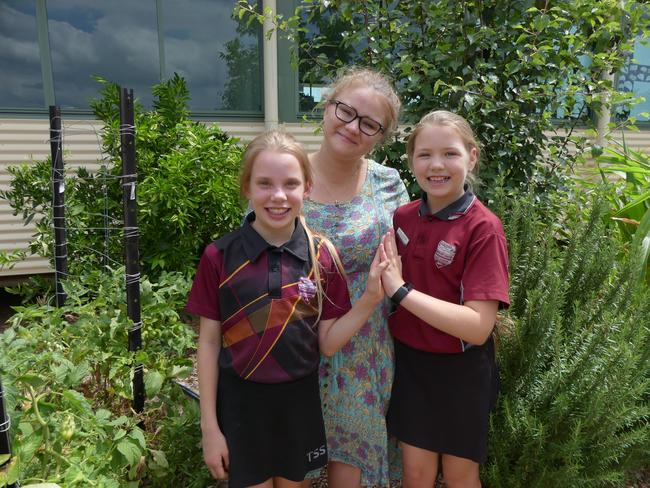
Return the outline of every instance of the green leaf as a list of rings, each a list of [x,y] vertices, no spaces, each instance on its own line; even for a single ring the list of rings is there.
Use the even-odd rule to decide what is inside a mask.
[[[117,444],[117,450],[124,456],[127,461],[129,465],[133,466],[139,462],[141,454],[141,451],[136,444],[127,440],[123,440]]]
[[[132,439],[137,441],[142,449],[146,449],[146,441],[143,432],[138,428],[134,428],[134,430],[130,433],[129,437]]]
[[[66,390],[63,394],[63,398],[67,403],[70,406],[79,412],[87,412],[91,411],[91,406],[87,399],[80,393],[74,390]]]
[[[152,455],[152,459],[154,463],[158,466],[162,468],[168,468],[169,466],[166,456],[164,452],[160,450],[155,450],[151,449],[150,451]]]
[[[645,192],[637,197],[632,201],[619,210],[613,215],[620,217],[629,216],[630,212],[634,209],[639,208],[647,208],[644,203],[650,201],[650,189]]]
[[[163,384],[164,378],[162,374],[157,371],[147,371],[144,376],[145,389],[147,397],[151,397],[156,395],[160,390]]]
[[[15,383],[25,383],[30,385],[36,388],[37,387],[41,386],[47,382],[44,377],[34,374],[25,374],[16,378]]]

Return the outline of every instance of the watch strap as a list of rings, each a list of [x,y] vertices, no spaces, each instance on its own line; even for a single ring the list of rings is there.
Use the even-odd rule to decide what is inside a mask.
[[[400,286],[390,298],[391,302],[396,306],[400,304],[400,303],[414,287],[408,282],[406,282]]]

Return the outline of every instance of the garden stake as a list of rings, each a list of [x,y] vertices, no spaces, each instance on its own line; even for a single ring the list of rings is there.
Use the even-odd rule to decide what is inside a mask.
[[[5,463],[0,464],[0,469],[8,467],[11,461],[11,448],[9,434],[9,430],[11,425],[9,416],[6,411],[4,399],[4,391],[1,379],[0,380],[0,455],[8,455],[10,456]],[[19,483],[18,482],[7,485],[8,488],[19,488]]]
[[[11,449],[9,435],[10,419],[6,412],[4,398],[4,391],[1,379],[0,380],[0,455],[7,454],[11,455]],[[1,467],[10,462],[8,460],[0,466]]]
[[[64,194],[65,186],[64,182],[61,115],[59,106],[49,106],[50,120],[50,139],[52,166],[53,204],[53,220],[55,243],[54,255],[55,259],[55,288],[56,306],[61,308],[64,304],[67,296],[62,286],[62,281],[67,275],[67,243],[65,219],[64,215],[65,209]]]
[[[125,274],[127,301],[127,312],[134,325],[128,330],[129,351],[133,352],[139,350],[141,346],[141,330],[142,324],[140,306],[140,281],[137,216],[136,185],[135,136],[133,89],[120,88],[120,134],[121,140],[122,176],[124,215],[125,264],[126,269]],[[134,366],[133,387],[133,409],[138,413],[143,411],[145,395],[143,373],[143,365],[138,364]]]

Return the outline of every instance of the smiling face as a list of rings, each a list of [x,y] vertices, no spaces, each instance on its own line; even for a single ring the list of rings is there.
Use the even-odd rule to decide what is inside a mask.
[[[336,105],[327,103],[325,110],[323,125],[324,145],[326,145],[330,153],[343,159],[353,159],[361,157],[370,152],[377,142],[383,137],[381,132],[370,137],[359,130],[359,119],[356,118],[350,122],[344,122],[336,117]],[[350,86],[336,95],[336,100],[354,109],[359,116],[370,118],[385,126],[387,122],[387,105],[383,95],[372,88],[361,86]]]
[[[463,195],[465,179],[467,175],[474,167],[477,161],[477,148],[468,149],[457,129],[452,126],[435,124],[422,127],[415,140],[411,163],[413,172],[420,187],[427,193],[429,208],[433,214],[444,208],[455,201]]]
[[[255,230],[269,243],[278,246],[286,242],[290,239],[295,227],[295,218],[300,215],[304,199],[308,191],[305,182],[303,171],[297,158],[292,154],[269,150],[263,150],[254,159],[250,178],[244,189],[244,195],[249,201],[256,218],[252,225]]]

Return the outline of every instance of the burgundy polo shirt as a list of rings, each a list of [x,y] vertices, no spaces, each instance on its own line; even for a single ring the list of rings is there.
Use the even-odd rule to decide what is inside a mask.
[[[394,214],[393,221],[398,251],[402,260],[403,278],[417,290],[442,300],[457,304],[472,300],[498,300],[503,308],[509,305],[508,255],[506,240],[500,220],[478,200],[472,192],[466,191],[461,198],[435,214],[431,214],[424,193],[423,198],[398,208]],[[413,348],[433,353],[454,353],[463,352],[471,345],[428,324],[402,307],[398,308],[389,318],[389,327],[394,338]]]
[[[320,357],[318,344],[316,288],[308,250],[308,240],[304,229],[297,218],[291,240],[279,247],[268,244],[250,225],[256,215],[250,213],[241,228],[207,246],[200,261],[187,304],[187,310],[193,314],[220,321],[222,333],[222,347],[219,358],[220,368],[247,380],[264,383],[278,383],[302,378],[317,369]],[[321,320],[336,318],[345,314],[351,307],[347,285],[344,277],[340,275],[330,254],[321,242],[316,241],[316,251],[325,295],[322,302]]]

